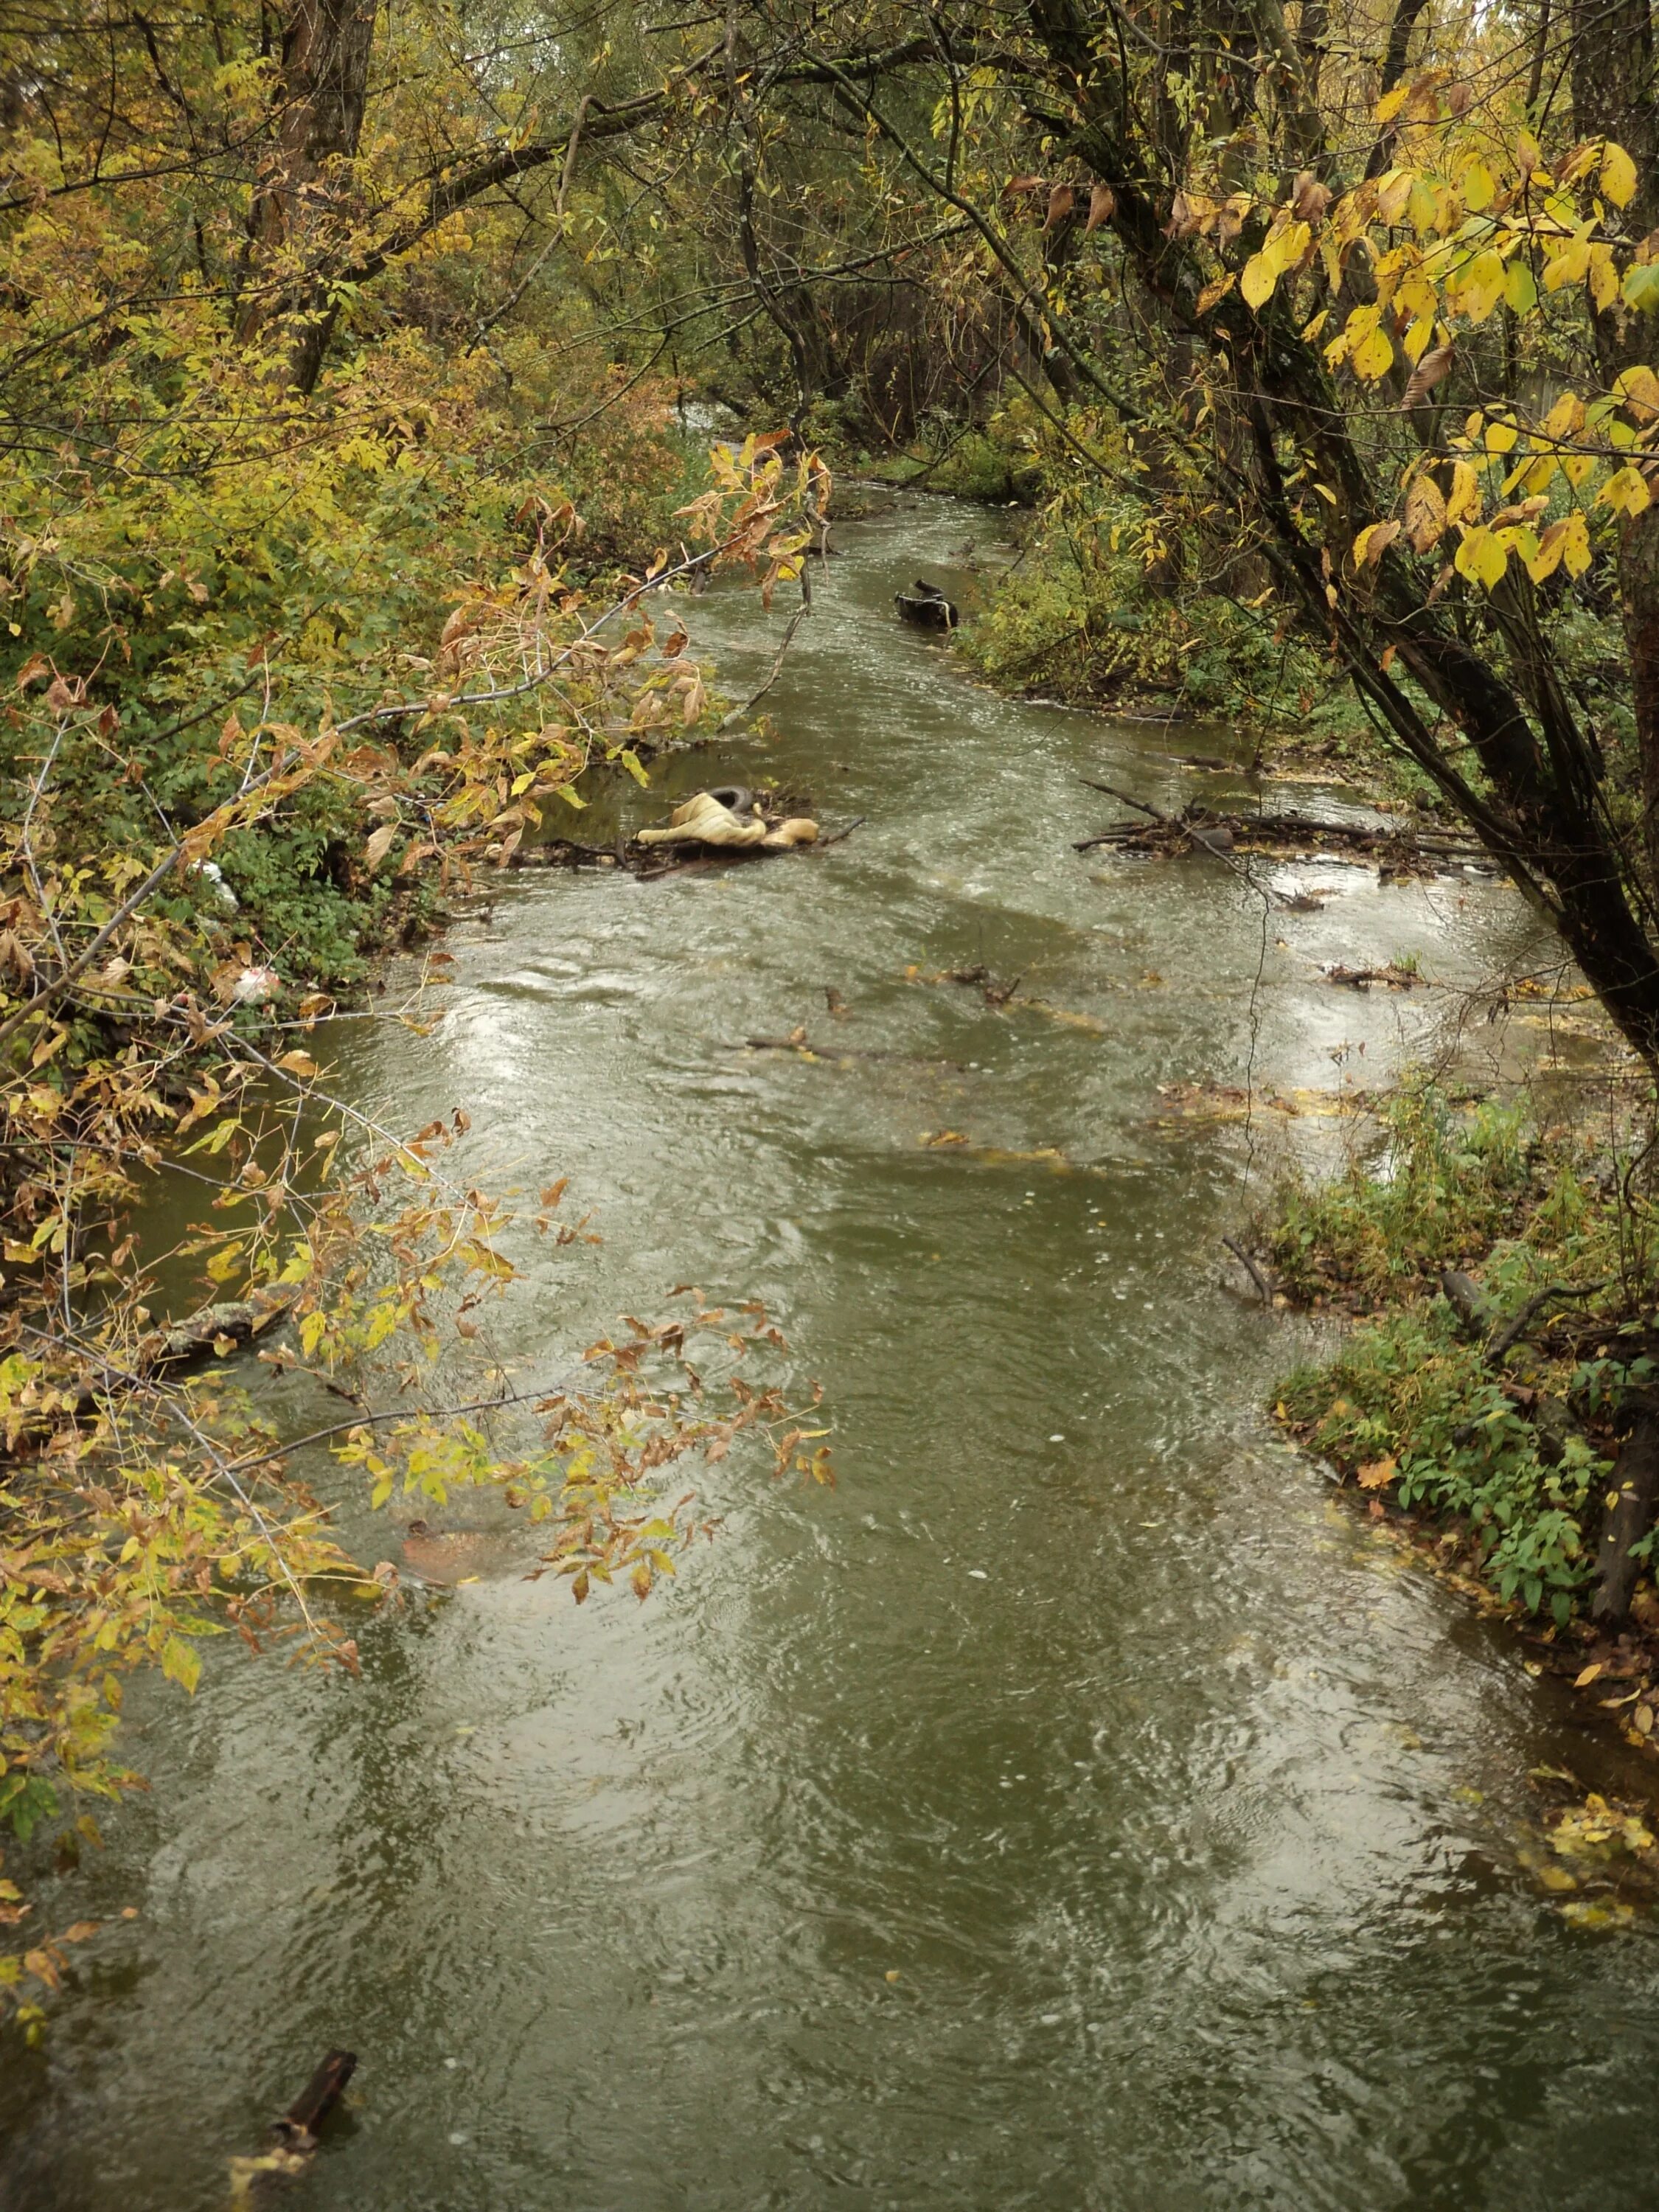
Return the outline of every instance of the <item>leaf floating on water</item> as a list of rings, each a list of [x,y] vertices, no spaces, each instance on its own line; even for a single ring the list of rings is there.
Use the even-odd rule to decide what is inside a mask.
[[[1632,1925],[1635,1917],[1634,1909],[1629,1905],[1617,1900],[1592,1900],[1574,1899],[1560,1907],[1563,1917],[1577,1925],[1588,1928],[1623,1927]]]

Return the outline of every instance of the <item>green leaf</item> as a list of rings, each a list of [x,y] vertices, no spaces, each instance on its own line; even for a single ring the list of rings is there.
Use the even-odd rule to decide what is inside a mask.
[[[1526,315],[1536,307],[1538,297],[1537,286],[1531,266],[1526,259],[1518,257],[1510,260],[1505,269],[1504,290],[1506,304],[1516,315]]]

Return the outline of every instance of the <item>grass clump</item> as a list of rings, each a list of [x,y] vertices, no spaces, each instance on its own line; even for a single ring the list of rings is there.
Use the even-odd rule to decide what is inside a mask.
[[[1491,1244],[1533,1189],[1536,1161],[1522,1109],[1487,1102],[1463,1114],[1431,1083],[1408,1081],[1382,1110],[1383,1145],[1370,1160],[1354,1160],[1340,1180],[1322,1183],[1295,1177],[1280,1187],[1267,1247],[1285,1291],[1301,1304],[1333,1295],[1382,1297],[1420,1288],[1445,1265],[1457,1263]]]
[[[1565,1626],[1582,1607],[1592,1581],[1604,1500],[1628,1410],[1659,1370],[1659,1327],[1652,1319],[1651,1209],[1620,1141],[1599,1152],[1582,1133],[1542,1129],[1522,1106],[1487,1101],[1464,1109],[1430,1081],[1410,1081],[1383,1109],[1381,1146],[1327,1184],[1291,1177],[1278,1191],[1261,1243],[1290,1301],[1366,1316],[1331,1358],[1284,1379],[1274,1413],[1366,1492],[1419,1518],[1497,1598]],[[1455,1268],[1468,1278],[1448,1297],[1442,1274]]]

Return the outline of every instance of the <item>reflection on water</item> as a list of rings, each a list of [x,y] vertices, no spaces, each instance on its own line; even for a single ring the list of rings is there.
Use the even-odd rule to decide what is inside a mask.
[[[1202,860],[1151,867],[1070,850],[1114,810],[1079,780],[1097,772],[1170,805],[1194,787],[1160,733],[990,698],[890,613],[892,588],[921,568],[966,601],[962,510],[919,499],[848,530],[774,693],[775,744],[684,760],[623,803],[639,820],[720,772],[811,790],[824,822],[867,821],[827,853],[657,882],[521,876],[453,940],[458,980],[441,1030],[347,1036],[347,1080],[407,1127],[465,1103],[477,1177],[570,1172],[606,1235],[599,1254],[532,1252],[508,1348],[541,1372],[616,1310],[651,1310],[677,1281],[764,1297],[834,1406],[841,1486],[805,1496],[730,1462],[708,1487],[725,1528],[646,1608],[499,1574],[486,1536],[449,1590],[362,1632],[363,1681],[331,1684],[218,1655],[193,1705],[160,1688],[132,1698],[131,1754],[159,1786],[112,1821],[112,1849],[62,1886],[64,1915],[143,1907],[85,1961],[46,2051],[5,2060],[0,2204],[29,2212],[187,2212],[222,2204],[224,2170],[337,2041],[362,2056],[353,2107],[292,2201],[320,2212],[719,2212],[826,2205],[1126,2212],[1632,2206],[1650,2201],[1650,2096],[1659,2026],[1649,1939],[1571,1928],[1515,1867],[1530,1764],[1595,1755],[1512,1651],[1350,1516],[1252,1411],[1293,1345],[1218,1286],[1217,1248],[1260,1131],[1171,1125],[1156,1086],[1206,1081],[1322,1089],[1387,1066],[1443,1019],[1443,997],[1334,992],[1316,968],[1410,952],[1454,983],[1526,941],[1518,901],[1480,884],[1390,887],[1334,862],[1290,872],[1334,892],[1322,912],[1273,914]],[[720,591],[690,606],[734,696],[765,674],[782,620]],[[981,963],[1079,1024],[923,978]],[[804,1023],[831,1057],[748,1050]]]

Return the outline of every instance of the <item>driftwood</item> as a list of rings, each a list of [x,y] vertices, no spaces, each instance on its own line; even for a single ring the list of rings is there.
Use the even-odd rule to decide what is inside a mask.
[[[1381,984],[1394,989],[1408,990],[1421,984],[1425,979],[1413,969],[1402,968],[1391,962],[1381,967],[1350,968],[1338,963],[1323,969],[1326,980],[1332,984],[1359,990],[1368,989],[1372,984]]]
[[[959,620],[958,610],[937,586],[920,580],[911,592],[895,593],[895,605],[902,620],[919,627],[947,631],[956,627]]]
[[[505,864],[509,870],[565,868],[618,870],[644,882],[694,869],[778,858],[781,850],[800,854],[821,851],[847,839],[866,818],[859,816],[839,830],[819,837],[815,844],[781,848],[721,848],[684,843],[668,847],[644,847],[624,838],[605,848],[559,836],[516,848]]]
[[[75,1403],[76,1416],[85,1419],[97,1411],[100,1400],[146,1382],[167,1369],[199,1358],[221,1357],[267,1333],[288,1316],[298,1296],[297,1289],[255,1291],[246,1300],[207,1304],[181,1320],[143,1336],[123,1365],[103,1365],[101,1385],[83,1384]]]
[[[1274,1293],[1271,1280],[1260,1263],[1241,1240],[1231,1235],[1224,1235],[1220,1242],[1239,1261],[1251,1278],[1265,1306],[1272,1307]]]
[[[234,2158],[230,2162],[233,2202],[249,2203],[257,2188],[269,2180],[294,2179],[306,2171],[317,2148],[319,2130],[337,2104],[356,2070],[357,2061],[354,2053],[336,2048],[326,2055],[295,2103],[270,2124],[276,2141],[274,2148],[258,2156]]]
[[[750,1036],[726,1048],[801,1053],[816,1060],[836,1062],[848,1060],[899,1063],[965,1072],[967,1063],[948,1058],[884,1048],[854,1048],[836,1042],[815,1042],[809,1038],[804,1026],[784,1036]]]
[[[295,2103],[273,2123],[273,2130],[285,2143],[297,2148],[313,2149],[319,2130],[349,2084],[357,2065],[356,2055],[337,2048],[326,2055]]]
[[[1014,997],[1023,979],[1023,974],[1006,983],[1000,981],[988,967],[981,964],[969,968],[943,971],[938,980],[980,989],[986,1003],[994,1008],[1006,1007]]]
[[[1106,783],[1084,779],[1089,788],[1099,790],[1133,807],[1145,820],[1120,822],[1090,837],[1073,842],[1079,853],[1105,847],[1146,856],[1170,856],[1194,850],[1305,855],[1326,851],[1376,860],[1385,875],[1425,874],[1452,865],[1493,866],[1484,849],[1473,842],[1427,834],[1403,824],[1383,828],[1327,821],[1297,812],[1222,813],[1196,804],[1173,817]]]
[[[257,1290],[246,1300],[207,1304],[183,1319],[143,1338],[137,1350],[140,1364],[146,1373],[211,1353],[220,1357],[268,1332],[289,1314],[299,1293],[295,1290]]]

